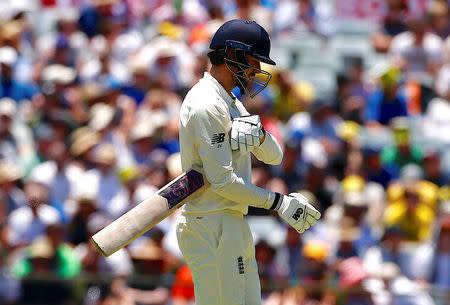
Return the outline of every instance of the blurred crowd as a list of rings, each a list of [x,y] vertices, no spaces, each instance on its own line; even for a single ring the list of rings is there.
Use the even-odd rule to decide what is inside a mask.
[[[273,75],[270,85],[254,99],[241,97],[250,113],[259,114],[266,130],[275,135],[285,150],[282,165],[269,167],[253,159],[253,184],[282,193],[303,192],[323,214],[321,222],[302,236],[267,211],[251,208],[247,218],[254,234],[264,305],[368,305],[442,305],[450,303],[450,28],[449,1],[441,0],[359,0],[360,6],[378,3],[382,17],[353,19],[339,14],[338,6],[347,1],[315,0],[4,0],[0,2],[0,304],[79,304],[94,305],[151,304],[194,305],[193,280],[178,250],[175,233],[178,211],[128,246],[105,259],[88,239],[97,231],[147,197],[181,173],[178,137],[178,112],[186,91],[210,68],[206,55],[212,34],[225,21],[233,18],[254,19],[270,32],[276,67],[262,67]]]

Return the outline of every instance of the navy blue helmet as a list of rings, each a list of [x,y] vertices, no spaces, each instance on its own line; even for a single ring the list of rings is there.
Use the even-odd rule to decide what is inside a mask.
[[[249,54],[265,63],[272,65],[277,64],[269,57],[270,49],[270,39],[266,30],[254,21],[238,19],[234,19],[226,22],[219,28],[213,37],[209,48],[214,50],[226,47],[242,48]]]
[[[254,67],[248,61],[247,54],[255,58],[266,64],[275,65],[275,63],[270,57],[270,39],[266,30],[254,21],[237,19],[226,22],[219,28],[213,37],[210,46],[213,51],[209,52],[208,55],[213,65],[220,65],[225,63],[229,70],[236,78],[236,86],[241,90],[241,94],[245,94],[246,90],[250,90],[250,97],[254,97],[266,87],[271,78],[271,73]],[[256,77],[251,75],[256,71]],[[232,48],[233,52],[227,50]],[[247,86],[250,82],[251,86]]]

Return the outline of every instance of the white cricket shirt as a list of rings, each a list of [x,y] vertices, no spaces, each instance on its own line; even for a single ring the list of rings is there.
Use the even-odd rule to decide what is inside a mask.
[[[210,73],[206,72],[203,77],[188,93],[183,102],[180,112],[180,128],[179,132],[182,168],[186,170],[195,165],[202,167],[211,186],[203,193],[184,205],[183,214],[206,213],[224,210],[232,210],[247,215],[248,206],[270,208],[275,198],[275,193],[258,187],[251,183],[251,160],[250,153],[243,155],[238,151],[231,151],[229,135],[232,124],[232,119],[240,116],[249,114],[241,103],[235,96],[231,96]],[[267,164],[281,164],[283,153],[281,147],[273,136],[266,132],[265,142],[252,152],[257,159]]]

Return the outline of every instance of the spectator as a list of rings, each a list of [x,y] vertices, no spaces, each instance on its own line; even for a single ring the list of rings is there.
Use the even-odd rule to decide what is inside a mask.
[[[393,178],[394,177],[392,173],[388,171],[388,169],[382,165],[380,154],[381,152],[381,148],[369,148],[363,149],[364,162],[366,175],[367,177],[367,181],[375,182],[380,184],[386,189]]]
[[[10,265],[10,256],[8,255],[10,251],[8,244],[6,240],[6,233],[7,227],[4,223],[0,221],[0,302],[7,305],[14,304],[18,301],[21,295],[21,288],[20,281],[12,276]]]
[[[429,4],[428,13],[428,17],[430,20],[430,26],[432,31],[444,40],[450,35],[450,27],[448,2],[438,0],[434,0]]]
[[[371,36],[371,42],[376,51],[381,53],[385,53],[389,50],[391,43],[392,39],[397,35],[406,31],[407,29],[406,25],[405,20],[408,10],[408,1],[402,0],[385,0],[387,6],[385,15],[379,29],[376,30]]]
[[[20,144],[17,140],[17,136],[14,135],[13,124],[17,109],[16,104],[12,99],[8,98],[2,98],[0,101],[0,123],[1,121],[0,132],[1,148],[0,153],[2,158],[6,158],[10,160],[19,161],[18,156],[19,158]]]
[[[327,285],[331,279],[331,273],[326,261],[329,249],[323,242],[311,240],[305,243],[303,247],[302,254],[304,258],[304,264],[300,273],[299,282],[301,287],[305,288],[307,292],[307,297],[317,300],[321,299],[322,295],[321,291],[317,291],[311,288],[323,285]]]
[[[89,217],[95,212],[97,211],[97,203],[95,200],[95,194],[89,194],[89,191],[83,190],[78,190],[78,193],[73,194],[71,200],[67,204],[72,210],[71,216],[71,220],[67,227],[67,241],[74,245],[78,245],[82,243],[87,243],[89,239],[88,222]]]
[[[305,82],[300,82],[296,83],[290,70],[286,71],[276,71],[274,78],[275,78],[270,87],[273,88],[274,100],[273,111],[275,116],[282,121],[287,121],[295,113],[307,110],[309,103],[311,103],[314,95],[314,90],[310,84]]]
[[[271,246],[264,240],[259,240],[255,246],[255,255],[258,266],[258,270],[262,288],[263,294],[267,291],[267,287],[274,286],[274,283],[281,284],[286,280],[283,279],[281,271],[276,263],[275,259],[277,250]]]
[[[165,274],[173,271],[182,265],[181,260],[173,255],[164,248],[162,243],[164,236],[163,231],[158,228],[153,228],[150,233],[151,237],[143,236],[134,245],[130,246],[131,259],[136,273],[143,276],[150,276],[161,277]],[[157,280],[146,284],[142,283],[135,288],[148,289],[154,289],[159,285]]]
[[[46,187],[34,182],[27,182],[24,187],[24,192],[28,203],[16,209],[10,214],[8,223],[10,227],[10,232],[8,237],[11,244],[16,247],[27,246],[38,236],[44,234],[45,228],[49,225],[61,223],[61,217],[59,212],[53,207],[48,204],[49,195]]]
[[[419,146],[411,143],[411,130],[409,121],[403,117],[399,117],[391,120],[390,126],[393,132],[394,142],[394,146],[385,146],[381,152],[381,158],[383,166],[392,174],[394,178],[398,177],[402,169],[408,164],[415,164],[421,167],[423,163],[424,154],[423,149]]]
[[[430,280],[431,283],[435,284],[440,291],[449,291],[450,287],[450,281],[448,276],[445,275],[448,269],[450,258],[450,247],[449,243],[450,225],[450,215],[447,213],[440,218],[438,232],[438,236],[436,241],[435,250],[435,257],[433,261],[433,265],[431,274],[432,278]]]
[[[398,63],[402,70],[409,77],[411,76],[420,77],[426,74],[435,75],[437,66],[440,60],[440,50],[442,46],[442,39],[438,36],[428,30],[428,25],[426,19],[419,17],[410,17],[407,21],[407,25],[408,31],[398,34],[392,39],[389,51],[390,56]]]
[[[317,5],[314,1],[306,0],[301,0],[297,1],[293,0],[291,1],[284,1],[277,5],[274,15],[274,21],[273,30],[277,36],[281,36],[291,34],[299,34],[318,33],[324,36],[328,36],[334,32],[332,19],[329,13],[326,9],[318,10]]]
[[[431,236],[431,226],[435,218],[435,214],[432,208],[427,203],[423,202],[419,196],[419,189],[414,185],[407,185],[403,190],[403,196],[389,203],[384,215],[385,222],[387,227],[394,226],[400,227],[405,236],[406,239],[412,241],[423,241],[428,240]]]
[[[12,270],[15,276],[21,278],[28,276],[43,274],[47,276],[56,276],[60,278],[72,278],[80,272],[81,266],[78,258],[73,251],[73,249],[62,241],[63,231],[63,227],[56,224],[47,226],[47,227],[44,235],[38,237],[25,249],[24,257],[13,266]],[[63,281],[58,282],[53,285],[49,285],[44,282],[34,281],[28,282],[24,280],[22,284],[23,291],[22,302],[34,302],[38,304],[60,304],[63,300],[67,300],[73,297],[73,292],[70,287]]]
[[[402,92],[399,87],[399,83],[401,75],[399,70],[394,68],[390,68],[381,75],[379,88],[378,88],[369,95],[365,115],[365,124],[368,126],[388,125],[393,118],[407,115],[407,109],[406,100]]]
[[[18,57],[17,51],[13,48],[8,46],[4,46],[0,48],[0,64],[1,68],[0,77],[0,98],[8,97],[19,103],[25,100],[31,100],[35,97],[38,92],[37,88],[33,84],[25,83],[18,81],[14,78],[13,70],[14,66],[17,61]]]
[[[123,110],[114,105],[114,100],[112,100],[112,105],[101,103],[97,103],[90,108],[88,127],[92,130],[98,132],[101,137],[101,140],[112,145],[117,163],[115,166],[122,168],[132,164],[132,158],[126,146],[126,139],[119,126],[123,118]]]
[[[69,180],[68,167],[68,159],[69,159],[67,147],[63,142],[55,141],[48,146],[49,152],[49,160],[36,166],[29,175],[37,178],[35,179],[41,180],[50,188],[50,201],[62,203],[69,198],[71,191],[71,181]]]
[[[83,272],[89,273],[94,275],[99,273],[116,277],[125,277],[131,274],[132,270],[132,264],[128,252],[124,249],[119,250],[109,257],[102,256],[90,239],[95,234],[108,224],[108,218],[100,212],[96,212],[88,215],[86,226],[88,237],[85,241],[77,245],[75,252],[80,259]]]
[[[339,277],[338,282],[340,287],[344,289],[348,289],[347,292],[348,292],[345,298],[345,304],[372,305],[373,303],[370,293],[365,289],[363,285],[363,281],[368,278],[368,273],[365,268],[360,258],[356,257],[351,257],[346,259],[339,263],[338,267]]]
[[[98,209],[107,215],[112,218],[116,218],[123,214],[128,208],[128,201],[129,195],[119,179],[119,176],[116,167],[116,154],[112,145],[108,143],[101,143],[96,149],[94,153],[94,161],[97,167],[88,171],[87,171],[84,178],[88,181],[91,188],[96,195],[96,201],[98,204]]]
[[[18,166],[7,159],[0,159],[0,192],[1,200],[3,203],[5,212],[8,217],[12,211],[22,206],[26,203],[25,195],[20,187],[18,187],[17,183],[23,176],[22,170]]]

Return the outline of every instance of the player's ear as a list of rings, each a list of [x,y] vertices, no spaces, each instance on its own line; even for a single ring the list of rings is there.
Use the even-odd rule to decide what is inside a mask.
[[[226,55],[225,52],[226,52],[224,47],[223,49],[219,49],[211,51],[206,55],[209,57],[210,61],[213,66],[218,66],[224,64],[225,61],[224,60]]]

